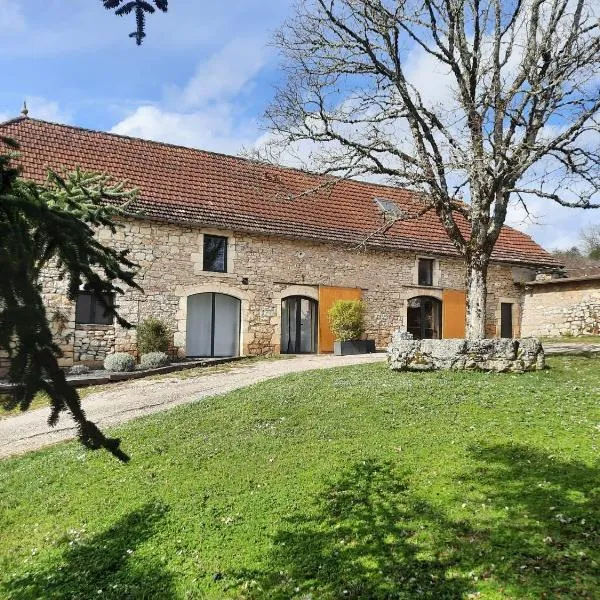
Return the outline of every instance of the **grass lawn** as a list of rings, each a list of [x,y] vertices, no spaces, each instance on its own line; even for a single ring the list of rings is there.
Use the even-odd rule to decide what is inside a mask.
[[[565,336],[547,337],[541,338],[543,343],[575,343],[596,344],[600,344],[600,335],[583,335],[581,336]]]
[[[449,373],[391,374],[382,363],[292,375],[129,423],[116,429],[133,461],[122,466],[105,453],[90,453],[74,442],[0,463],[0,597],[19,600],[45,598],[250,599],[444,599],[457,598],[512,599],[600,598],[600,360],[556,356],[546,372],[518,375]]]

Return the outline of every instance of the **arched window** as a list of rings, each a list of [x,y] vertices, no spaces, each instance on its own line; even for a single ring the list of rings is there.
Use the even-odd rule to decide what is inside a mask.
[[[440,339],[442,332],[442,305],[441,301],[435,298],[427,296],[418,296],[408,300],[407,305],[407,330],[413,335],[415,339]]]

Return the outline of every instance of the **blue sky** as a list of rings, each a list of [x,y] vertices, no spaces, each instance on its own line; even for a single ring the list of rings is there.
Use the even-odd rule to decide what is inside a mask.
[[[234,154],[255,145],[264,134],[260,119],[273,94],[274,86],[280,78],[279,58],[275,49],[269,45],[271,35],[291,11],[292,0],[232,0],[218,2],[201,0],[171,0],[168,13],[149,17],[145,42],[140,48],[127,36],[134,26],[133,17],[120,18],[102,8],[100,0],[0,0],[0,62],[4,82],[0,90],[0,120],[17,116],[26,97],[32,117]],[[532,207],[534,222],[515,210],[509,217],[510,223],[527,232],[546,247],[568,247],[576,242],[580,229],[591,222],[600,222],[600,214],[563,209],[541,202]]]

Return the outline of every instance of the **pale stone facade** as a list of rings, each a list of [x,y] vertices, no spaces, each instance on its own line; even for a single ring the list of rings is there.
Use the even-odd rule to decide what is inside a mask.
[[[422,295],[442,299],[444,289],[464,290],[464,268],[461,260],[431,255],[353,249],[339,245],[181,226],[161,222],[132,219],[125,221],[114,235],[107,230],[99,231],[99,239],[119,249],[129,248],[129,258],[141,267],[136,279],[145,292],[129,290],[117,299],[118,311],[134,325],[151,316],[162,318],[172,330],[174,351],[180,356],[186,356],[187,297],[191,295],[206,292],[222,293],[238,298],[241,304],[240,353],[246,355],[278,353],[280,349],[282,299],[291,296],[302,296],[319,300],[319,285],[361,288],[366,307],[366,332],[379,348],[386,348],[395,330],[406,327],[407,299]],[[45,300],[58,341],[64,353],[61,365],[102,360],[109,351],[136,352],[135,329],[125,329],[117,325],[75,325],[75,305],[64,296],[64,281],[60,281],[50,269],[44,279]],[[489,270],[489,285],[487,334],[491,337],[499,336],[499,307],[501,302],[515,302],[515,335],[518,335],[518,318],[521,289],[514,281],[522,276],[521,270],[495,263]],[[228,273],[203,272],[203,237],[204,233],[228,237]],[[417,283],[417,260],[419,256],[435,258],[433,286],[419,287]]]
[[[527,286],[523,299],[522,331],[524,336],[575,336],[589,334],[600,334],[600,279],[592,279],[573,280],[567,279],[558,279],[547,282],[537,282]]]

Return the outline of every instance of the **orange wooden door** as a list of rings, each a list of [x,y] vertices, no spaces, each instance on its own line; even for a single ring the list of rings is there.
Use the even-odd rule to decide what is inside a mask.
[[[465,338],[466,314],[466,292],[458,290],[443,290],[443,303],[442,336],[444,339],[453,338]]]
[[[328,311],[336,300],[361,300],[362,292],[360,288],[346,288],[323,286],[319,286],[319,352],[333,352],[334,342],[334,337],[331,331],[329,322]]]

